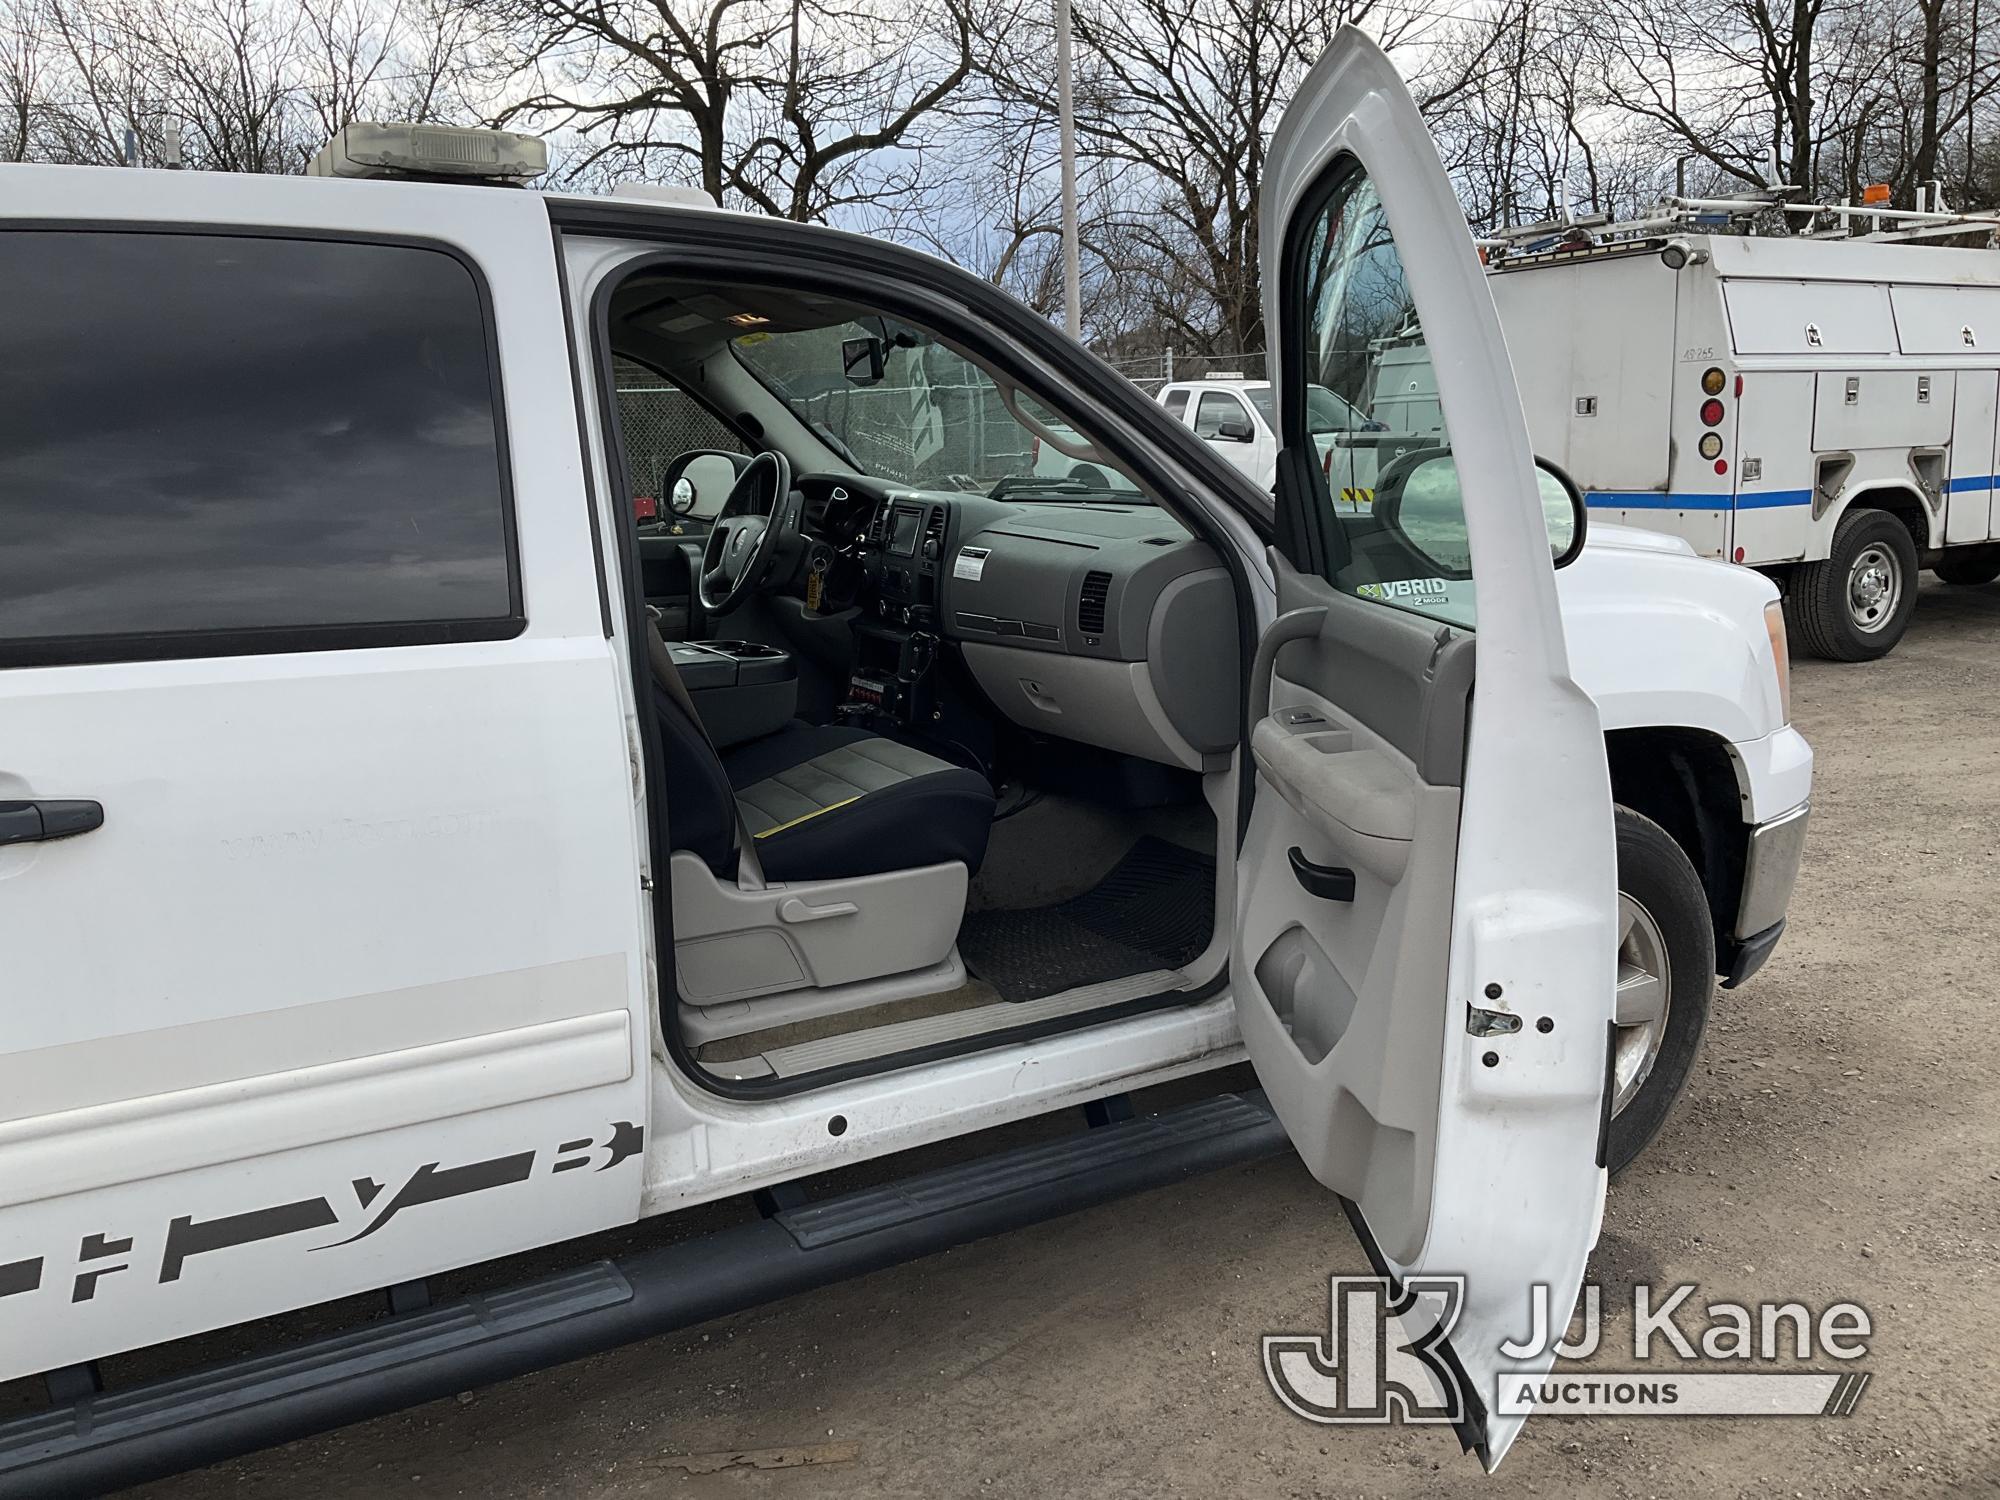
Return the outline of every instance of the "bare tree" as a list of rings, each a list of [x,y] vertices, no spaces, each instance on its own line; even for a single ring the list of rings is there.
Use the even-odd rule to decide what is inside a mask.
[[[580,146],[564,171],[573,180],[635,175],[691,183],[715,199],[794,219],[822,219],[847,208],[891,209],[921,190],[935,132],[956,103],[982,54],[986,17],[970,0],[672,0],[461,0],[484,28],[488,77],[511,97],[493,116],[497,123],[570,133]]]
[[[0,161],[22,161],[30,159],[48,102],[43,91],[48,80],[46,23],[39,0],[27,0],[0,17]]]
[[[156,163],[176,156],[190,168],[265,173],[298,171],[333,132],[355,118],[433,119],[464,114],[450,87],[461,66],[456,21],[431,0],[305,0],[292,7],[261,0],[27,0],[18,41],[0,42],[0,95],[12,120],[32,122],[21,155],[44,160],[107,164],[125,161],[128,139],[137,143],[140,162]],[[13,76],[25,76],[29,61],[41,101],[16,109]]]

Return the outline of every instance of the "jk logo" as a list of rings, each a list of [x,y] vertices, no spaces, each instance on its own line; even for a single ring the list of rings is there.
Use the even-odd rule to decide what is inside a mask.
[[[1464,1402],[1457,1378],[1441,1352],[1462,1308],[1465,1278],[1453,1276],[1412,1277],[1397,1297],[1382,1277],[1330,1277],[1329,1329],[1326,1335],[1266,1335],[1262,1341],[1265,1376],[1282,1403],[1296,1414],[1316,1423],[1451,1423],[1463,1419]]]

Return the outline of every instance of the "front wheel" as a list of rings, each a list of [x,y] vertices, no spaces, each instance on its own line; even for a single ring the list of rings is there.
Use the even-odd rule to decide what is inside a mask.
[[[1619,889],[1618,980],[1611,1066],[1612,1110],[1606,1164],[1614,1174],[1630,1163],[1662,1128],[1688,1079],[1699,1049],[1715,978],[1715,939],[1706,893],[1686,853],[1664,828],[1622,805],[1615,809]]]
[[[1882,658],[1900,641],[1914,608],[1919,561],[1915,541],[1901,520],[1885,511],[1850,508],[1837,523],[1827,560],[1804,564],[1797,570],[1786,598],[1787,619],[1794,639],[1812,654],[1830,660],[1853,662]]]

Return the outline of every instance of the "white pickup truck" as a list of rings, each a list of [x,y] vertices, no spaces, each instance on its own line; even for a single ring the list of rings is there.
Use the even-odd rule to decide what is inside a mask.
[[[350,129],[314,179],[0,167],[0,517],[0,952],[0,1378],[47,1388],[0,1429],[0,1493],[94,1492],[515,1374],[1289,1144],[1350,1213],[1381,1274],[1467,1278],[1444,1349],[1462,1438],[1491,1467],[1526,1418],[1492,1399],[1506,1356],[1536,1286],[1569,1307],[1600,1224],[1607,1172],[1657,1129],[1691,1056],[1713,971],[1747,973],[1775,940],[1798,861],[1811,755],[1789,727],[1762,582],[1638,539],[1584,548],[1582,497],[1534,464],[1487,284],[1419,114],[1381,52],[1349,30],[1306,80],[1267,158],[1268,325],[1281,331],[1280,430],[1305,454],[1303,396],[1381,333],[1422,322],[1450,435],[1355,512],[1334,508],[1314,461],[1281,462],[1275,502],[1082,349],[973,276],[868,238],[710,209],[521,192],[537,143],[426,127]],[[661,484],[695,532],[636,520],[614,370],[631,364],[698,398],[755,452],[685,454]],[[763,1212],[729,1230],[436,1301],[438,1274],[739,1194]],[[1081,1105],[1090,1127],[831,1197],[801,1189],[829,1169]],[[375,1290],[394,1315],[307,1343],[257,1349],[256,1319]],[[1128,1091],[1249,1060],[1263,1089],[1133,1118]],[[164,1350],[107,1390],[105,1358],[234,1324],[241,1358],[181,1373]],[[1064,444],[1116,485],[1021,473],[1030,442]],[[1593,584],[1563,630],[1555,569]]]

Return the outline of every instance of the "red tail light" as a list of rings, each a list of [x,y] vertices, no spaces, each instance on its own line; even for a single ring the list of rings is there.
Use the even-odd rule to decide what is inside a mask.
[[[1323,457],[1322,468],[1323,474],[1330,482],[1332,475],[1332,468],[1335,452],[1334,448],[1329,448]]]
[[[1700,419],[1705,426],[1712,427],[1719,425],[1723,421],[1725,409],[1721,400],[1712,398],[1704,402],[1700,410]]]
[[[634,496],[633,505],[635,520],[640,521],[656,520],[658,516],[658,503],[655,497],[647,495]]]

